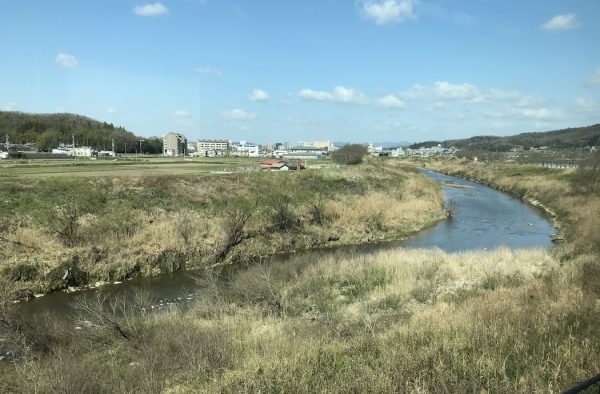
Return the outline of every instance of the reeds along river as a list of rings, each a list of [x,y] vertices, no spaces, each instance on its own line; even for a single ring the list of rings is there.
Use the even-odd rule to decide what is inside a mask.
[[[477,183],[423,169],[424,173],[442,185],[447,207],[453,211],[452,217],[439,223],[431,229],[426,230],[407,240],[327,249],[305,251],[292,255],[271,257],[267,263],[272,264],[288,263],[296,259],[318,259],[334,253],[340,257],[396,248],[429,248],[436,247],[448,252],[454,252],[473,249],[482,249],[491,250],[503,245],[513,249],[532,247],[550,248],[552,244],[551,238],[555,235],[555,230],[539,209],[530,206],[506,194]],[[197,279],[192,272],[178,272],[178,273],[146,278],[138,278],[115,285],[104,286],[99,289],[89,290],[71,294],[61,292],[50,294],[33,301],[20,303],[18,307],[25,316],[35,319],[46,314],[68,316],[73,312],[72,303],[82,297],[94,296],[100,291],[111,297],[121,296],[132,297],[137,293],[146,293],[153,301],[152,310],[167,310],[177,305],[181,305],[201,295],[206,283]]]

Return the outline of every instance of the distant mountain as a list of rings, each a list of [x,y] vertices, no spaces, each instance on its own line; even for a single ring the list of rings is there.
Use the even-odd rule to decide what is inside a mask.
[[[124,152],[126,147],[128,153],[132,153],[139,149],[139,142],[141,138],[121,127],[116,127],[110,123],[102,122],[80,115],[64,113],[56,114],[33,114],[17,112],[6,112],[0,111],[0,142],[4,142],[6,133],[8,133],[11,144],[34,144],[39,151],[49,151],[57,147],[60,143],[71,144],[74,136],[76,144],[80,146],[89,146],[98,150],[111,150],[113,139],[116,152]],[[142,149],[146,153],[162,153],[162,138],[144,138]]]
[[[408,145],[408,148],[414,149],[423,148],[429,148],[440,145],[443,145],[447,142],[441,141],[434,141],[428,140],[430,141],[426,141],[415,143]]]
[[[382,146],[385,150],[386,148],[390,148],[401,147],[399,146],[405,147],[409,146],[412,142],[402,141],[379,141],[377,142],[373,142],[374,147],[375,146]],[[334,141],[333,144],[338,147],[340,147],[349,144],[348,142],[344,142]]]
[[[526,149],[533,147],[547,146],[551,149],[565,149],[582,148],[588,146],[600,146],[600,123],[586,127],[572,128],[543,132],[536,132],[524,133],[512,136],[501,137],[497,136],[477,136],[465,139],[461,139],[441,141],[428,141],[420,143],[412,144],[411,147],[416,148],[423,146],[428,147],[440,144],[447,146],[454,146],[461,149],[468,150],[474,150],[494,152],[502,152],[507,151],[516,146],[522,146]]]

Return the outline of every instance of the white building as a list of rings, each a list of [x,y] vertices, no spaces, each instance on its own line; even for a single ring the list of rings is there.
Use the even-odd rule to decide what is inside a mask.
[[[92,157],[95,152],[91,147],[83,146],[73,148],[73,145],[67,145],[61,144],[58,148],[54,148],[51,153],[56,154],[65,154],[69,156],[84,157]]]
[[[390,154],[392,158],[393,157],[398,157],[406,155],[406,153],[402,147],[398,147],[397,149],[392,149]]]
[[[383,150],[383,146],[374,146],[374,144],[373,143],[369,143],[367,149],[368,147],[368,153],[371,155],[378,156]]]
[[[239,156],[248,157],[258,157],[259,155],[259,146],[255,144],[250,144],[245,141],[240,141],[239,144],[238,144],[233,147],[234,149],[234,154]]]
[[[93,151],[91,147],[81,146],[82,147],[78,147],[74,148],[73,152],[76,157],[92,157],[93,153]]]
[[[273,156],[278,157],[283,157],[283,156],[288,154],[290,152],[287,150],[274,150],[273,152]]]

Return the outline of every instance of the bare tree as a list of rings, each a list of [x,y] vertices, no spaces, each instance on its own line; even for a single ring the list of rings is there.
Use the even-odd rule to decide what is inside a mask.
[[[236,207],[228,213],[223,223],[225,235],[217,252],[214,259],[215,263],[223,259],[228,254],[231,249],[242,242],[246,237],[244,233],[244,229],[248,221],[252,215],[251,211],[242,207]]]
[[[121,320],[125,319],[130,315],[132,307],[124,297],[110,297],[109,295],[100,292],[91,297],[84,296],[80,297],[74,302],[73,306],[78,315],[79,320],[82,325],[106,330],[114,333],[127,340],[131,339],[131,335],[122,325]]]
[[[312,205],[312,211],[311,209],[312,218],[313,222],[319,225],[319,226],[323,226],[325,220],[324,209],[324,204],[323,199],[321,194],[318,194],[313,204]]]

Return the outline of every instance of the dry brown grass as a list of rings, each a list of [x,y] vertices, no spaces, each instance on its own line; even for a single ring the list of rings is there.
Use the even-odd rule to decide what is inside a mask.
[[[225,287],[212,284],[189,311],[134,319],[129,322],[136,330],[135,340],[127,341],[87,331],[57,349],[54,356],[24,363],[9,371],[0,372],[0,379],[9,391],[154,392],[559,392],[597,373],[600,366],[600,337],[596,334],[600,323],[600,267],[594,247],[599,204],[595,196],[579,195],[570,188],[567,173],[539,173],[524,167],[494,168],[438,163],[436,168],[486,181],[520,196],[536,198],[553,208],[568,226],[570,241],[558,252],[535,249],[514,251],[505,248],[449,254],[436,250],[393,250],[366,256],[333,254],[317,260],[299,257],[278,265],[259,264],[235,273]],[[435,195],[435,190],[398,164],[390,166],[393,176],[406,177],[402,187],[380,190],[392,174],[373,171],[362,173],[329,170],[323,174],[331,181],[361,181],[374,174],[368,188],[326,203],[328,225],[304,224],[308,230],[294,246],[288,233],[276,233],[267,240],[273,254],[285,245],[299,247],[311,237],[327,236],[338,223],[348,227],[346,231],[361,236],[374,216],[385,226],[411,219],[411,208],[435,216],[435,205],[415,205],[416,198]],[[169,238],[163,246],[156,244],[151,254],[177,248],[178,221],[155,209],[137,241],[153,239],[165,233]],[[265,248],[257,236],[244,241],[234,252],[243,256]],[[213,243],[221,236],[218,223],[204,234],[200,226],[189,236],[200,241],[204,235],[214,234]],[[296,218],[310,218],[308,205],[292,207]],[[270,224],[266,214],[248,227],[251,232]]]
[[[157,175],[90,178],[61,178],[57,180],[5,180],[7,196],[17,208],[14,215],[3,218],[6,225],[1,229],[8,246],[0,249],[0,270],[20,282],[19,286],[31,292],[44,292],[68,285],[59,279],[68,267],[76,267],[88,281],[117,280],[136,275],[153,275],[185,268],[197,268],[217,263],[223,265],[247,262],[262,256],[321,246],[357,243],[406,236],[442,218],[442,201],[439,187],[411,169],[392,161],[383,167],[378,161],[370,161],[360,166],[333,168],[295,173],[254,173],[219,175]],[[249,218],[242,228],[236,243],[223,251],[229,214],[240,209],[249,213]],[[320,201],[321,216],[316,223],[314,219],[315,201]],[[29,276],[20,273],[26,269]]]
[[[282,319],[261,313],[259,302],[254,301],[241,308],[237,307],[211,323],[219,325],[234,321],[234,326],[244,327],[234,335],[240,351],[234,364],[218,379],[209,383],[179,384],[176,390],[191,391],[315,391],[336,392],[359,391],[382,392],[457,392],[487,390],[498,392],[558,391],[591,374],[600,361],[598,357],[600,344],[594,333],[598,310],[592,295],[583,290],[579,281],[569,274],[559,276],[560,263],[544,250],[511,251],[503,248],[493,252],[468,252],[449,255],[439,251],[414,250],[382,252],[372,256],[338,259],[333,256],[309,265],[285,285],[278,282],[277,274],[270,275],[271,289],[276,289],[287,312]],[[580,268],[575,264],[567,270],[574,275]],[[257,268],[256,275],[266,278]]]

